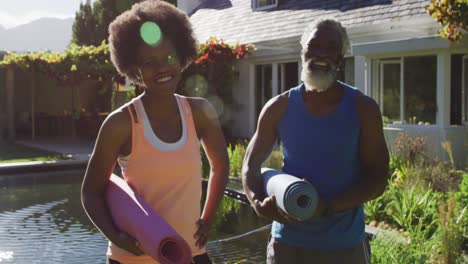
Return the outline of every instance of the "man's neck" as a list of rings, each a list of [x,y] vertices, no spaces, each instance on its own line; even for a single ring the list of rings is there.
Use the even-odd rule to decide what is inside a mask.
[[[305,83],[305,88],[303,93],[304,99],[306,101],[312,100],[311,101],[317,102],[321,104],[325,104],[334,103],[339,98],[341,98],[342,92],[343,91],[341,86],[339,85],[337,81],[335,81],[328,89],[322,92],[315,89],[309,89]]]

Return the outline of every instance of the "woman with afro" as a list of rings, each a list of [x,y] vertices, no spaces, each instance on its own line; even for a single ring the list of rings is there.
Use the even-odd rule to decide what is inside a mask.
[[[193,256],[193,263],[211,263],[204,247],[207,241],[209,231],[226,184],[229,167],[226,146],[215,110],[206,99],[185,97],[174,93],[183,71],[196,56],[196,41],[187,15],[172,5],[159,0],[147,0],[136,4],[129,10],[118,16],[109,26],[110,35],[109,39],[111,59],[118,72],[136,84],[144,88],[144,93],[110,114],[101,127],[88,166],[82,186],[82,203],[89,217],[110,242],[107,253],[108,263],[158,263],[150,257],[144,255],[135,239],[117,229],[113,222],[105,200],[105,191],[116,162],[121,168],[123,177],[144,200],[170,224],[190,245]],[[200,206],[201,192],[201,167],[200,144],[202,144],[211,166],[206,201],[202,211]]]

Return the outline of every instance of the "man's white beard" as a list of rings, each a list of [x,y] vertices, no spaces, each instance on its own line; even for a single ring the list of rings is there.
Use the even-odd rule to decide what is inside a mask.
[[[309,68],[309,64],[312,63],[310,59],[302,63],[301,79],[304,83],[307,90],[321,92],[325,92],[336,80],[336,70],[324,71],[317,70],[312,72]]]

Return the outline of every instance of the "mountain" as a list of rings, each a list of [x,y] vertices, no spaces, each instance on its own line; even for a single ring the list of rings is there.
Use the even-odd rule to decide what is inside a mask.
[[[0,25],[0,50],[14,51],[16,52],[37,51],[46,50],[62,52],[70,42],[72,37],[72,27],[74,18],[58,19],[60,18],[41,18],[13,28],[7,29]]]

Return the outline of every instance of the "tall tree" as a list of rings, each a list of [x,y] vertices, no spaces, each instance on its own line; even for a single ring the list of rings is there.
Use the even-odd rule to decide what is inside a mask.
[[[127,10],[130,9],[133,4],[142,0],[96,0],[91,8],[90,0],[89,0],[84,4],[80,4],[80,10],[76,13],[73,28],[73,34],[72,43],[79,45],[92,45],[99,46],[103,40],[107,40],[109,35],[108,30],[109,25],[118,15]],[[177,0],[166,0],[166,2],[176,5]]]
[[[93,10],[93,14],[97,21],[97,26],[98,24],[96,35],[96,39],[101,40],[107,39],[109,34],[108,29],[109,24],[120,14],[130,8],[134,1],[128,0],[99,0],[94,3]]]
[[[90,0],[87,0],[85,4],[81,3],[79,10],[75,15],[75,20],[73,26],[73,30],[72,43],[79,45],[99,45],[101,41],[97,41],[95,37],[97,28],[97,22],[96,18],[93,13],[93,10],[91,6]]]

